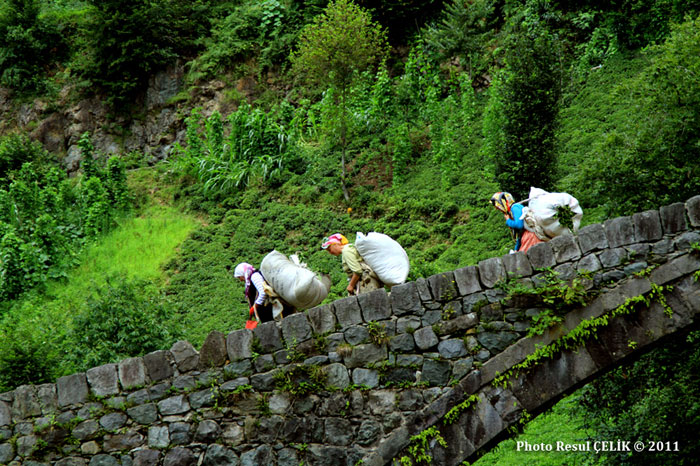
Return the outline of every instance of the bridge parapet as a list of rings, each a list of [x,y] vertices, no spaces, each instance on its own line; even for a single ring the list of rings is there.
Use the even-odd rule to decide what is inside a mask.
[[[394,287],[389,294],[383,290],[344,299],[247,330],[210,334],[199,351],[183,340],[171,348],[60,378],[55,384],[24,386],[0,395],[0,464],[118,465],[143,464],[300,464],[329,465],[384,464],[401,455],[413,436],[438,425],[450,448],[436,446],[432,454],[453,465],[489,445],[522,416],[523,409],[535,414],[572,388],[665,336],[688,327],[700,308],[700,292],[693,276],[700,264],[690,245],[700,243],[700,195],[684,202],[582,228],[577,236],[560,237],[521,253],[488,259],[477,264]],[[599,340],[586,342],[584,351],[563,351],[512,377],[511,384],[497,386],[492,382],[531,356],[538,346],[551,344],[578,326],[611,313],[634,297],[651,293],[668,283],[676,286],[664,294],[673,314],[669,319],[658,302],[637,313],[633,322],[623,315],[601,328]],[[526,295],[512,295],[499,285],[509,278],[521,287],[543,287],[549,274],[545,269],[555,271],[562,280],[571,281],[585,271],[591,274],[580,284],[597,298],[567,313],[560,325],[528,338],[528,331],[547,304]]]

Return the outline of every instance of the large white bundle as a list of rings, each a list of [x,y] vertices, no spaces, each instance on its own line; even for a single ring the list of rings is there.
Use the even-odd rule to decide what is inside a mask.
[[[299,310],[313,307],[321,303],[327,297],[330,287],[330,282],[322,280],[303,264],[288,258],[280,252],[274,250],[263,258],[261,265],[261,271],[266,280],[282,299]]]
[[[583,212],[577,199],[567,193],[550,193],[539,188],[532,187],[530,191],[529,204],[523,210],[523,217],[521,217],[525,222],[525,228],[537,234],[540,239],[547,240],[569,232],[569,228],[562,225],[557,218],[557,207],[562,206],[568,206],[574,214],[572,219],[573,231],[576,232],[579,228]]]
[[[385,234],[374,232],[370,232],[366,236],[359,231],[356,236],[355,246],[364,260],[372,269],[382,282],[389,286],[397,285],[405,282],[409,272],[410,266],[409,259],[407,254],[400,244]]]

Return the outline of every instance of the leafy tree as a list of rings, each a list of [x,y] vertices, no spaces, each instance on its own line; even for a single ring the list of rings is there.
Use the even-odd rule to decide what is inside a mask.
[[[93,18],[88,27],[88,35],[92,41],[91,50],[93,55],[85,72],[89,79],[107,93],[109,102],[116,110],[125,110],[144,89],[150,76],[175,60],[179,55],[180,49],[186,45],[183,29],[190,23],[186,20],[191,11],[184,0],[87,0],[93,7]],[[195,6],[200,2],[195,2],[191,4]]]
[[[514,29],[504,53],[505,68],[498,74],[489,105],[491,109],[489,123],[484,125],[485,137],[492,142],[486,146],[495,163],[496,179],[502,189],[510,191],[517,197],[525,197],[531,185],[550,189],[553,181],[555,158],[555,135],[558,113],[558,102],[561,91],[561,78],[560,45],[557,37],[537,22],[527,22],[525,17]]]
[[[338,112],[338,119],[341,154],[341,181],[344,198],[348,201],[349,195],[346,184],[347,171],[346,166],[347,155],[348,109],[348,95],[351,87],[359,72],[369,69],[381,62],[386,52],[386,36],[380,25],[372,21],[369,14],[349,0],[337,0],[331,2],[322,15],[318,16],[311,25],[305,27],[300,36],[298,49],[291,57],[294,69],[312,83],[324,88],[332,88]]]
[[[44,77],[49,66],[64,57],[66,48],[63,39],[56,25],[40,16],[40,0],[4,0],[0,13],[0,84],[19,91],[43,91],[45,87]]]
[[[475,82],[482,81],[484,75],[489,72],[488,67],[493,64],[487,47],[498,33],[502,21],[496,13],[496,3],[488,0],[465,1],[461,0],[456,0],[447,5],[442,13],[439,21],[428,25],[423,32],[423,36],[428,47],[443,60],[448,60],[454,57],[458,58],[462,66],[468,71],[470,79]]]
[[[592,154],[577,180],[584,194],[584,201],[591,205],[605,205],[609,213],[622,214],[684,200],[696,194],[700,188],[700,153],[697,136],[700,132],[700,98],[697,90],[700,86],[700,16],[676,27],[665,43],[649,48],[646,55],[650,60],[648,67],[636,78],[621,83],[612,89],[612,95],[631,103],[628,119],[621,121],[590,149]]]

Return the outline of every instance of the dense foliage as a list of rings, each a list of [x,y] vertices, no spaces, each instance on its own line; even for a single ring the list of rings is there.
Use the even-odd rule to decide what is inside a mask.
[[[60,26],[46,18],[40,16],[40,0],[6,0],[0,3],[0,52],[0,85],[20,91],[44,91],[46,87],[45,77],[47,69],[56,63],[65,58],[65,44],[60,30]]]
[[[246,316],[240,284],[231,278],[231,270],[240,260],[257,264],[271,249],[300,254],[313,270],[330,274],[334,283],[328,300],[342,297],[346,282],[337,259],[318,248],[322,237],[340,231],[352,239],[356,231],[383,231],[398,240],[410,254],[412,279],[467,265],[505,252],[512,246],[501,215],[487,203],[493,191],[507,190],[523,198],[531,185],[570,192],[582,202],[586,223],[686,199],[700,189],[699,118],[700,2],[623,0],[614,2],[538,0],[490,1],[383,0],[379,2],[266,0],[171,2],[161,0],[55,1],[8,0],[0,13],[0,64],[3,85],[28,93],[68,83],[86,96],[101,91],[117,109],[137,102],[152,74],[177,60],[186,65],[188,88],[178,95],[186,136],[167,164],[150,169],[137,198],[176,205],[203,218],[202,224],[174,251],[193,226],[177,228],[177,239],[152,267],[162,275],[147,285],[120,272],[104,284],[74,284],[65,278],[70,267],[84,258],[80,248],[89,241],[107,256],[125,243],[103,236],[130,202],[123,163],[116,157],[102,165],[87,137],[81,138],[82,175],[71,179],[51,164],[49,155],[26,137],[14,135],[0,140],[0,391],[24,383],[47,381],[72,371],[165,347],[181,335],[199,346],[210,331],[240,328]],[[597,438],[669,438],[663,428],[687,443],[682,457],[663,457],[662,463],[682,464],[697,447],[697,439],[683,437],[697,424],[697,351],[680,346],[667,347],[591,386],[583,399]],[[237,109],[223,116],[210,105],[191,111],[190,99],[210,77],[222,80]],[[57,280],[75,290],[65,305],[54,288],[35,286]],[[643,459],[613,456],[590,459],[603,464],[636,464]],[[251,92],[232,86],[243,77],[256,83]],[[668,414],[682,398],[689,410]],[[50,53],[65,40],[67,55]],[[111,252],[101,241],[114,241]],[[697,347],[695,336],[685,346]]]
[[[646,442],[670,442],[671,448],[664,448],[653,454],[632,454],[628,452],[609,452],[604,455],[603,464],[632,465],[696,465],[700,449],[696,433],[700,425],[700,335],[696,330],[685,337],[669,342],[645,356],[634,365],[620,368],[588,385],[581,393],[579,401],[586,418],[590,433],[594,432],[592,441],[615,439],[636,439]],[[676,452],[674,441],[679,446]]]
[[[20,161],[24,162],[19,170],[9,170],[9,175],[0,186],[0,301],[14,299],[27,290],[50,279],[64,276],[66,270],[77,263],[77,253],[84,241],[109,228],[115,214],[128,208],[128,198],[124,165],[117,159],[109,160],[106,170],[98,167],[92,159],[91,143],[85,134],[81,141],[86,162],[86,171],[91,176],[86,176],[77,184],[68,179],[64,171],[41,159],[46,157],[37,145],[12,135],[0,144],[2,158],[8,167],[16,166]],[[38,159],[32,162],[24,161],[33,157]]]

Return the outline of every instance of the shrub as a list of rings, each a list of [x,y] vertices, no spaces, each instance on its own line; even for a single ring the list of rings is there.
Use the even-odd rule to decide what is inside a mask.
[[[64,57],[66,49],[63,38],[56,25],[40,16],[40,0],[6,0],[3,4],[3,10],[0,14],[0,58],[0,85],[24,92],[29,91],[45,91],[45,79],[46,69]]]
[[[171,345],[178,336],[179,332],[172,309],[167,301],[154,289],[152,284],[141,280],[130,281],[122,277],[110,277],[105,285],[95,290],[94,295],[90,296],[84,308],[75,318],[73,328],[68,337],[69,345],[69,359],[79,371],[109,362],[114,362],[129,357],[142,355]]]

